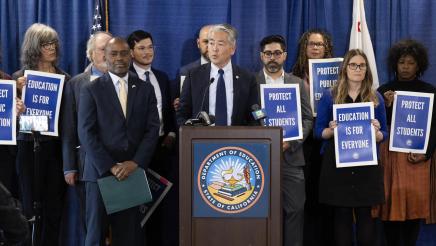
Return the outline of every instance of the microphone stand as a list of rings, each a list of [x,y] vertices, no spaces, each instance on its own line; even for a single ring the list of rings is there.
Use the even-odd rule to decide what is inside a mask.
[[[33,207],[33,211],[34,215],[31,219],[32,225],[32,246],[40,246],[41,242],[41,225],[42,217],[41,219],[42,213],[41,192],[40,157],[40,153],[41,149],[40,144],[40,137],[41,135],[39,131],[32,131],[32,135],[34,140],[34,146],[33,150],[34,154],[34,184]]]

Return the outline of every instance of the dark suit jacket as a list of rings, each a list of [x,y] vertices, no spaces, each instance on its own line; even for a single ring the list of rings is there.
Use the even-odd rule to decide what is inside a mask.
[[[63,171],[68,171],[77,170],[81,176],[83,174],[84,154],[83,148],[78,148],[80,145],[77,126],[78,122],[78,111],[80,99],[80,92],[84,85],[90,83],[91,70],[90,69],[72,78],[72,79],[65,83],[63,94],[63,100],[61,110],[63,117],[61,123],[62,156],[63,158]]]
[[[152,68],[151,69],[153,73],[157,79],[161,92],[162,100],[162,111],[163,129],[166,136],[170,132],[176,132],[176,125],[175,114],[174,109],[172,105],[171,95],[170,80],[165,72]],[[138,74],[134,68],[132,64],[129,69],[136,74]]]
[[[304,141],[309,135],[312,129],[313,123],[313,118],[310,103],[309,97],[304,89],[304,81],[300,78],[288,73],[284,73],[284,84],[299,84],[300,89],[301,111],[302,115],[303,139],[301,140],[297,140],[289,141],[290,147],[284,154],[284,160],[288,166],[304,166],[305,164],[304,155],[302,146]],[[261,71],[256,74],[256,79],[259,84],[266,84],[264,73],[262,69]]]
[[[208,88],[210,81],[211,64],[208,63],[189,71],[184,83],[180,99],[181,108],[177,112],[177,121],[179,125],[183,125],[186,120],[191,118],[195,118],[199,111],[204,111],[208,112],[209,106],[209,97]],[[257,84],[254,75],[243,69],[235,65],[232,66],[233,74],[233,110],[231,120],[233,126],[242,125],[256,124],[256,123],[251,115],[251,106],[259,103]],[[203,109],[200,107],[204,97]]]
[[[137,77],[136,74],[129,72],[128,85],[127,112],[127,118],[124,117],[114,85],[108,73],[83,87],[80,95],[78,127],[80,141],[85,148],[86,154],[84,174],[83,180],[88,181],[94,181],[103,176],[109,175],[110,168],[119,162],[130,160],[134,161],[142,168],[146,169],[151,159],[158,139],[159,123],[158,114],[156,104],[156,99],[152,85],[144,82]]]
[[[311,131],[313,123],[313,119],[312,114],[309,97],[304,89],[304,81],[301,79],[291,74],[285,73],[284,76],[284,84],[299,84],[300,90],[301,107],[303,131],[303,140],[297,140],[289,141],[290,146],[283,154],[283,160],[281,164],[282,180],[283,207],[288,217],[291,213],[296,218],[291,222],[284,222],[291,224],[289,226],[295,223],[298,225],[302,225],[303,217],[295,216],[295,214],[301,213],[301,212],[304,207],[305,198],[304,183],[304,173],[301,167],[305,165],[305,162],[303,148],[303,142],[309,135]],[[263,69],[256,76],[257,81],[260,85],[266,83]]]
[[[185,65],[180,68],[177,72],[175,79],[174,78],[171,82],[171,92],[172,100],[173,100],[180,97],[180,89],[181,76],[186,76],[191,69],[198,67],[201,65],[201,59],[199,59],[195,61]]]

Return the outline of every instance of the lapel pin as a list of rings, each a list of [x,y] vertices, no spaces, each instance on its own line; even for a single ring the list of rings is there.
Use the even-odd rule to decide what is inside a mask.
[[[236,79],[239,79],[239,75],[236,75]]]
[[[132,88],[136,88],[136,85],[132,85]]]

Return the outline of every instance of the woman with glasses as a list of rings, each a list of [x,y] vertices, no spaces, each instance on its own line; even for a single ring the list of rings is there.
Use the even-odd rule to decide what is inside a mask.
[[[380,217],[384,225],[384,229],[388,245],[415,245],[419,234],[420,227],[420,223],[430,215],[430,159],[433,155],[436,143],[435,130],[436,130],[435,109],[435,105],[433,105],[433,117],[431,130],[427,150],[425,154],[420,154],[393,152],[389,151],[389,141],[384,142],[381,146],[381,160],[384,170],[385,195],[386,203],[382,205],[374,210],[375,214]],[[414,40],[402,40],[392,46],[389,52],[388,59],[389,69],[396,75],[394,80],[379,87],[378,91],[383,94],[387,113],[387,121],[389,126],[391,125],[392,107],[395,91],[406,91],[431,93],[435,94],[436,90],[432,85],[419,79],[427,69],[428,65],[428,56],[426,48],[420,43]]]
[[[319,178],[321,159],[320,153],[321,141],[314,138],[312,134],[305,140],[303,147],[306,165],[304,168],[306,195],[305,210],[304,233],[304,244],[309,246],[326,245],[333,244],[331,225],[331,212],[329,208],[318,202],[318,196]],[[309,59],[316,59],[331,58],[333,55],[333,47],[330,35],[326,32],[320,29],[312,29],[305,32],[301,37],[299,41],[299,51],[297,59],[292,69],[292,74],[299,77],[304,80],[304,85],[307,95],[310,95],[309,76]],[[313,235],[317,235],[315,238]]]
[[[373,102],[375,118],[371,120],[376,133],[376,142],[378,143],[384,140],[387,136],[386,117],[383,98],[379,93],[372,89],[373,80],[367,57],[361,50],[355,49],[346,52],[340,72],[337,83],[330,91],[325,91],[318,105],[317,119],[315,127],[315,137],[323,139],[322,151],[322,165],[321,169],[319,198],[320,202],[332,206],[334,213],[334,228],[335,246],[352,245],[353,239],[353,215],[356,221],[356,233],[357,245],[374,245],[375,239],[375,229],[374,222],[371,216],[371,207],[384,202],[382,169],[379,165],[337,168],[335,160],[334,130],[338,123],[333,120],[333,104],[339,104],[365,102]]]
[[[65,187],[62,163],[61,150],[61,142],[58,137],[40,135],[40,150],[38,167],[40,176],[38,180],[34,180],[34,143],[32,134],[19,133],[17,140],[17,167],[19,180],[22,196],[23,209],[26,216],[30,218],[34,215],[33,206],[33,202],[37,200],[41,201],[42,228],[40,245],[58,245],[59,237],[60,220],[62,211],[63,197]],[[59,55],[59,40],[57,32],[50,27],[43,24],[36,23],[30,26],[27,30],[25,34],[21,49],[21,58],[22,68],[13,74],[13,78],[17,80],[17,87],[21,90],[26,83],[26,78],[24,77],[24,70],[34,70],[43,72],[61,74],[65,75],[65,82],[69,80],[70,76],[57,67]],[[34,184],[38,184],[42,195],[38,198],[34,196]]]

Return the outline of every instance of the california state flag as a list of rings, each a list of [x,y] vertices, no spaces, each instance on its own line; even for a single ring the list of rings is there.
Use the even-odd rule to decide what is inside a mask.
[[[373,88],[375,89],[379,87],[379,83],[377,70],[375,58],[372,44],[369,31],[367,25],[365,15],[365,11],[364,4],[363,0],[354,0],[353,7],[353,22],[350,36],[350,40],[349,49],[361,49],[367,56],[370,68],[372,73],[373,79]]]

